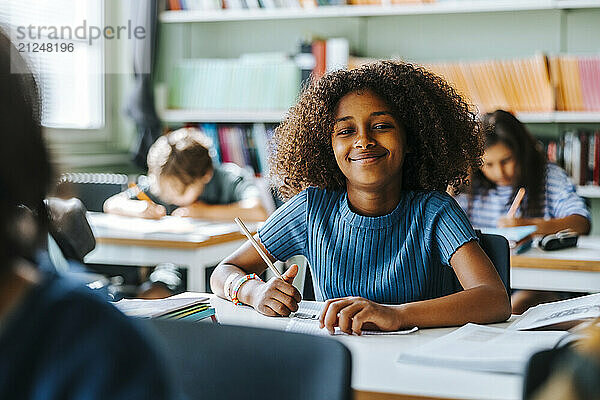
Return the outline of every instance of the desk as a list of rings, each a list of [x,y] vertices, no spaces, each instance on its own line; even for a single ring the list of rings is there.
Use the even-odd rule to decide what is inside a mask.
[[[335,336],[351,350],[353,367],[352,378],[352,386],[355,391],[355,400],[460,399],[478,399],[482,400],[497,399],[521,399],[522,376],[516,375],[476,372],[454,369],[422,366],[411,364],[403,364],[395,361],[402,350],[422,344],[450,332],[455,328],[441,328],[439,329],[424,329],[409,335],[399,336],[366,336],[362,337]],[[262,316],[250,307],[240,307],[210,294],[219,322],[226,324],[250,326],[284,330],[288,319]],[[495,324],[503,328],[509,323]],[[176,297],[191,295],[186,293]]]
[[[138,266],[143,265],[155,265],[162,262],[169,262],[188,267],[188,289],[202,292],[206,291],[205,269],[221,261],[225,257],[233,253],[246,239],[239,231],[236,223],[217,223],[186,218],[166,217],[158,221],[96,213],[88,213],[88,220],[96,238],[96,248],[85,257],[85,263],[91,263]],[[255,230],[256,225],[249,224],[249,229]]]
[[[552,251],[544,251],[537,248],[533,248],[521,254],[511,256],[511,284],[512,288],[581,292],[600,292],[600,236],[580,236],[577,248]]]

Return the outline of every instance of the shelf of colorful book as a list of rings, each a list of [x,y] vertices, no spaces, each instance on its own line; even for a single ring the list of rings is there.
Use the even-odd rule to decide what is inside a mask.
[[[247,123],[261,122],[270,123],[275,123],[280,122],[286,112],[285,110],[259,110],[255,111],[249,110],[223,110],[219,111],[170,109],[161,111],[161,117],[164,122],[170,123],[195,122]],[[554,112],[534,113],[517,113],[517,117],[524,123],[600,123],[600,112],[575,112],[558,111]]]
[[[577,192],[579,196],[586,198],[600,198],[600,186],[591,185],[587,185],[585,186],[578,186],[577,188]]]
[[[256,20],[289,19],[352,17],[390,16],[397,15],[413,15],[505,12],[539,10],[553,10],[587,8],[600,8],[600,2],[596,0],[526,0],[522,1],[508,0],[493,1],[489,0],[469,0],[465,1],[454,0],[415,4],[381,5],[342,5],[320,6],[308,8],[262,8],[240,9],[187,10],[165,11],[159,16],[162,23],[177,23]]]

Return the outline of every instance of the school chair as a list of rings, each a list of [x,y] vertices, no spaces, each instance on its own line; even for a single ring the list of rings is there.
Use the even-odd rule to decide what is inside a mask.
[[[480,245],[492,262],[496,269],[510,297],[511,290],[510,287],[510,251],[508,241],[503,236],[491,234],[484,234],[476,230]],[[308,264],[305,260],[303,266],[299,259],[294,259],[294,263],[298,264],[300,268],[304,270],[304,279],[299,282],[297,286],[301,288],[302,295],[304,300],[315,300],[315,295],[312,280],[312,276]],[[454,274],[454,287],[456,291],[462,290],[462,286]]]
[[[510,251],[509,244],[506,238],[500,235],[490,234],[484,234],[477,230],[476,231],[479,238],[479,243],[494,265],[509,295],[511,294],[510,279]]]
[[[166,357],[175,385],[190,399],[215,400],[220,399],[303,400],[308,399],[351,400],[351,356],[349,350],[340,342],[331,338],[265,329],[238,326],[218,325],[208,322],[192,323],[180,321],[140,320],[154,337],[156,344]]]
[[[127,189],[129,179],[127,175],[110,173],[66,173],[61,176],[59,182],[57,191],[68,191],[69,193],[64,197],[76,197],[80,199],[88,211],[103,212],[103,204],[106,199]]]

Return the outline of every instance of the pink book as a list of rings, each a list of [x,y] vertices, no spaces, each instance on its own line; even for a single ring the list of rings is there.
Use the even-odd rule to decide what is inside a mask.
[[[593,78],[586,58],[582,57],[578,59],[578,64],[580,84],[582,96],[583,100],[584,110],[588,111],[593,110],[594,103],[593,98]]]
[[[594,110],[600,110],[600,57],[597,56],[590,59],[590,66],[592,78],[593,85],[594,103]]]
[[[221,150],[222,162],[232,162],[230,154],[228,140],[229,140],[228,136],[228,132],[230,128],[222,125],[218,127],[218,132]]]

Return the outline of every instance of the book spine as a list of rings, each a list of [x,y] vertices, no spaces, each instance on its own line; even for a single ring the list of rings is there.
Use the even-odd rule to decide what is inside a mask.
[[[579,152],[580,154],[579,177],[578,182],[579,185],[584,185],[587,183],[588,167],[588,156],[589,152],[588,145],[588,136],[586,132],[580,132],[579,136],[580,150]]]
[[[595,150],[596,142],[595,144],[594,132],[590,132],[587,136],[588,149],[587,156],[587,161],[586,180],[585,185],[593,185],[594,177]]]
[[[600,185],[600,131],[596,131],[594,134],[595,149],[594,158],[594,164],[593,181],[594,185]]]
[[[312,44],[312,53],[315,59],[315,66],[313,70],[313,79],[317,80],[326,73],[326,41],[322,40],[315,40]]]
[[[229,151],[227,130],[229,130],[229,126],[219,126],[218,128],[219,142],[221,151],[222,161],[223,163],[232,162]]]

